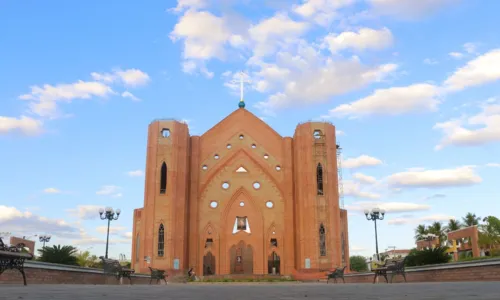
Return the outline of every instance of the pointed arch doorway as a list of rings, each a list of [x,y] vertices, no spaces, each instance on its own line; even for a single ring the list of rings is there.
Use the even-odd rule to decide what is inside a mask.
[[[280,275],[280,257],[274,250],[268,257],[268,274],[276,275]]]
[[[229,250],[230,262],[230,274],[253,274],[253,250],[252,246],[247,244],[243,241],[240,241],[237,245],[233,245]]]
[[[208,276],[216,274],[216,260],[214,255],[209,251],[204,255],[203,260],[203,274],[204,276]]]

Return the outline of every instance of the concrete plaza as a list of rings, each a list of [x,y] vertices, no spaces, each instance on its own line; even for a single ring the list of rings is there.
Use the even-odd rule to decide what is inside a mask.
[[[130,286],[126,285],[113,286],[107,285],[39,285],[0,285],[0,299],[20,299],[27,300],[36,299],[45,300],[54,299],[69,300],[92,299],[108,300],[147,299],[214,299],[227,300],[264,299],[284,299],[288,300],[299,299],[334,299],[338,300],[351,299],[399,299],[423,299],[428,300],[461,299],[500,299],[500,284],[496,282],[459,282],[455,283],[431,283],[385,284],[346,284],[306,283],[279,283],[259,284],[255,283],[205,284],[134,285]]]

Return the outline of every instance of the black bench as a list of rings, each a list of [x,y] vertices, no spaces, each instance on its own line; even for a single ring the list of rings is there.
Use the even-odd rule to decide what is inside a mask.
[[[12,269],[10,270],[16,269],[22,274],[24,285],[27,285],[26,276],[24,270],[24,264],[25,260],[29,260],[33,258],[33,255],[29,253],[23,253],[22,250],[25,246],[23,243],[19,244],[15,246],[8,246],[4,244],[0,237],[0,276],[6,269]]]
[[[131,275],[136,271],[131,269],[126,268],[121,265],[120,264],[118,260],[104,258],[102,255],[100,258],[102,260],[104,272],[105,274],[114,276],[119,280],[123,278],[128,278],[130,283],[131,285],[132,283]]]
[[[169,275],[165,275],[165,270],[157,269],[149,267],[149,268],[151,272],[151,277],[149,285],[153,281],[151,280],[156,279],[157,281],[158,284],[161,280],[165,280],[165,284],[167,284],[166,277]]]
[[[343,268],[337,268],[333,271],[327,274],[327,284],[328,284],[330,279],[334,279],[334,283],[337,283],[337,279],[339,279],[339,278],[343,280],[343,283],[345,283],[344,274],[346,267],[345,265]]]
[[[405,282],[407,282],[406,277],[405,268],[406,256],[404,259],[390,260],[389,259],[385,261],[384,265],[381,266],[373,270],[375,273],[373,283],[375,283],[378,276],[382,276],[386,279],[386,283],[389,283],[387,276],[387,273],[390,272],[391,274],[391,278],[390,283],[392,283],[393,279],[396,275],[402,275],[404,279]]]

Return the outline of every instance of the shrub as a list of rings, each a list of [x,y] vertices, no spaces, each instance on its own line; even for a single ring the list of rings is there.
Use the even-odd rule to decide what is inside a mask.
[[[366,262],[366,258],[362,256],[351,256],[350,259],[350,268],[352,271],[361,272],[369,270]]]
[[[406,266],[420,266],[425,265],[446,263],[451,260],[451,256],[447,253],[448,247],[444,247],[440,246],[441,247],[437,247],[430,249],[425,249],[421,250],[413,249],[410,252],[406,261]]]

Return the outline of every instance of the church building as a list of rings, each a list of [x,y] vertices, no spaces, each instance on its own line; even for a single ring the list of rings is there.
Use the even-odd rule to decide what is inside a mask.
[[[297,126],[293,137],[283,137],[263,121],[245,108],[245,103],[241,100],[237,109],[201,136],[191,136],[187,124],[173,120],[158,120],[151,123],[148,129],[144,207],[134,210],[132,253],[132,268],[141,273],[149,273],[148,267],[163,269],[169,272],[183,272],[193,267],[197,275],[256,274],[292,275],[298,272],[313,272],[349,265],[347,211],[339,206],[336,130],[332,124],[323,122],[305,122]]]

